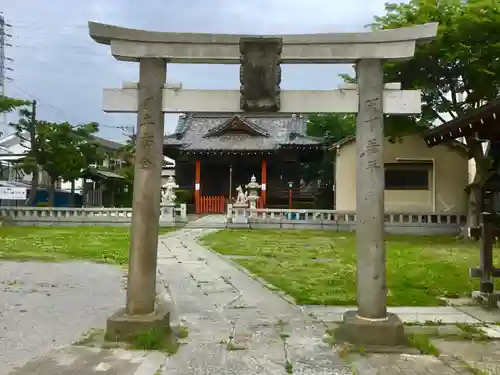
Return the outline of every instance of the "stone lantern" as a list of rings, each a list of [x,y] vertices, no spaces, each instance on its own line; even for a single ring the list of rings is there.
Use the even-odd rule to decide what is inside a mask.
[[[160,220],[162,223],[174,225],[175,221],[175,205],[176,197],[175,190],[179,187],[175,181],[174,177],[170,176],[165,184],[160,188],[162,189],[161,196],[161,213]]]
[[[262,187],[259,183],[256,182],[256,178],[253,174],[252,176],[249,183],[245,186],[248,192],[248,196],[247,198],[250,203],[249,202],[251,210],[252,209],[256,209],[256,201],[260,198],[259,193]]]

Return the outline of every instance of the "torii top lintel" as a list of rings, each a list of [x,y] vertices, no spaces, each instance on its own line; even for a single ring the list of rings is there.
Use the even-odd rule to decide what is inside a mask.
[[[110,45],[113,56],[119,60],[134,61],[148,57],[163,58],[172,63],[207,63],[240,64],[240,39],[245,38],[280,38],[282,42],[281,62],[294,64],[348,63],[363,59],[375,59],[396,60],[413,58],[416,42],[427,42],[435,38],[438,27],[438,23],[430,23],[403,28],[371,32],[351,33],[335,33],[280,35],[251,35],[157,32],[125,28],[101,23],[89,22],[89,34],[98,43]]]

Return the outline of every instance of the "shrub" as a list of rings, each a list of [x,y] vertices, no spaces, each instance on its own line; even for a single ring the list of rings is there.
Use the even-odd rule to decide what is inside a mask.
[[[182,203],[189,204],[193,204],[194,200],[194,195],[193,190],[189,189],[181,189],[176,191],[176,198],[177,196],[176,202],[180,204]]]

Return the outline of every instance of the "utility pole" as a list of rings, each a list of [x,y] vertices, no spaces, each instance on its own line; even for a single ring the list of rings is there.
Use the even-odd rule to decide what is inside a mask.
[[[32,100],[32,106],[30,122],[29,130],[30,136],[30,152],[31,150],[34,155],[38,149],[37,140],[37,131],[36,108],[37,104],[36,100]],[[36,195],[39,183],[39,170],[38,165],[35,160],[32,172],[32,176],[29,195],[27,201],[27,206],[32,206],[36,199]]]
[[[6,32],[7,28],[11,27],[11,25],[6,23],[2,12],[0,12],[0,96],[5,96],[5,81],[10,78],[6,76],[6,70],[14,70],[6,66],[6,61],[12,61],[12,59],[6,57],[5,50],[5,46],[12,46],[6,42],[7,37],[12,37],[12,35]],[[3,112],[0,125],[7,127],[7,122],[6,113]]]
[[[5,90],[4,86],[5,84],[5,49],[6,29],[6,25],[5,20],[2,14],[0,14],[0,95],[4,96]]]

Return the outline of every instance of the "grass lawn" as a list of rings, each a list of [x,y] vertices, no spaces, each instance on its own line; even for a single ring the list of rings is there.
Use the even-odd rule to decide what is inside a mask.
[[[129,240],[129,227],[87,227],[0,227],[0,259],[26,261],[30,260],[53,261],[82,260],[118,264],[126,264],[128,260]],[[166,233],[174,229],[168,228],[160,228],[160,234]]]
[[[203,237],[202,242],[207,246],[224,255],[249,256],[253,258],[232,258],[237,262],[254,274],[258,275],[295,298],[298,304],[351,305],[355,305],[356,285],[356,275],[355,234],[325,231],[299,230],[224,230]],[[477,244],[465,243],[450,236],[436,236],[428,237],[418,236],[386,235],[388,304],[392,306],[433,306],[443,304],[439,297],[456,297],[470,295],[471,291],[478,288],[478,280],[470,280],[468,269],[479,265],[479,248]],[[500,266],[500,257],[496,248],[495,265]]]

